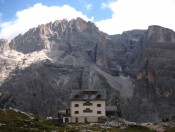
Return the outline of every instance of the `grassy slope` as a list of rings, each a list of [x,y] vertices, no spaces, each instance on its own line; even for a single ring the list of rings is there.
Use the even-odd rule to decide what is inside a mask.
[[[0,123],[1,123],[0,127],[0,131],[3,132],[10,131],[14,132],[19,131],[27,131],[25,132],[32,131],[49,130],[55,130],[58,128],[56,127],[51,125],[51,123],[45,120],[40,117],[32,115],[30,115],[30,116],[19,111],[18,112],[13,110],[4,110],[0,109]]]
[[[175,132],[175,127],[171,127],[173,128],[169,128],[164,132]]]
[[[80,132],[83,130],[88,130],[104,132],[121,132],[124,130],[122,130],[119,128],[110,128],[104,129],[106,128],[101,128],[98,125],[94,127],[87,124],[69,124],[61,126],[54,126],[50,123],[52,122],[47,121],[40,117],[35,115],[27,114],[24,113],[19,111],[9,110],[4,110],[0,109],[0,132],[31,132],[50,131],[55,130],[55,132],[65,132],[63,131],[70,132]],[[130,126],[128,126],[124,131],[127,132],[152,132],[148,128],[140,126],[134,125]],[[167,132],[174,132],[175,129],[173,128],[169,129],[168,128]]]

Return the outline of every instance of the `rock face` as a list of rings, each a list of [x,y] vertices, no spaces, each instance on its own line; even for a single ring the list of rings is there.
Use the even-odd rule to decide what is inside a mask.
[[[174,43],[175,41],[175,34],[173,30],[165,28],[158,26],[149,26],[149,27],[146,33],[144,40],[145,41],[150,44],[154,43],[155,42],[160,42],[158,43],[163,42],[169,42]]]
[[[69,97],[71,90],[78,89],[102,89],[107,91],[107,105],[117,105],[121,110],[123,117],[132,121],[143,122],[152,121],[175,120],[175,60],[175,35],[174,31],[158,26],[151,26],[146,30],[136,30],[128,31],[118,35],[108,35],[100,31],[93,23],[85,21],[78,17],[77,19],[57,21],[36,27],[30,30],[23,35],[19,35],[12,40],[9,44],[4,40],[0,40],[0,107],[5,108],[12,107],[45,116],[57,116],[57,110],[64,106],[69,106]]]
[[[137,56],[134,54],[137,48],[139,47],[141,39],[143,38],[146,31],[144,30],[131,30],[133,31],[128,31],[124,32],[120,35],[116,35],[110,36],[109,43],[109,53],[107,54],[110,54],[112,59],[111,60],[114,65],[119,65],[121,68],[122,72],[126,74],[127,75],[134,76],[136,71],[134,70],[138,68],[137,64],[133,62],[140,60],[139,59],[139,56]],[[132,73],[131,71],[132,68]]]
[[[8,41],[4,39],[0,39],[0,54],[2,54],[10,49],[9,46]]]
[[[46,49],[54,51],[71,52],[76,56],[81,56],[78,54],[80,54],[87,60],[94,62],[98,65],[102,66],[107,65],[106,57],[105,53],[106,43],[106,38],[104,33],[100,32],[96,26],[93,23],[84,21],[80,18],[75,19],[77,20],[72,19],[71,21],[64,20],[60,21],[56,21],[53,23],[49,23],[45,25],[40,25],[36,28],[31,29],[23,35],[20,35],[13,39],[10,43],[10,47],[13,49],[23,53],[30,53],[35,51],[39,51],[43,49]]]
[[[57,111],[64,106],[69,106],[69,95],[72,89],[105,89],[107,92],[107,104],[111,105],[115,104],[116,100],[120,98],[124,102],[132,97],[133,91],[133,85],[131,80],[120,77],[113,76],[110,74],[119,75],[119,69],[115,65],[111,65],[111,57],[108,53],[108,35],[99,31],[97,27],[93,23],[85,21],[79,18],[70,21],[64,20],[46,24],[47,25],[41,25],[36,28],[31,29],[23,35],[20,35],[13,39],[9,44],[12,51],[9,55],[3,56],[6,61],[9,60],[9,65],[13,62],[12,67],[3,74],[7,75],[1,79],[0,94],[0,107],[14,107],[18,109],[35,113],[45,116],[57,116]],[[5,70],[7,65],[3,64],[2,66]]]
[[[130,120],[142,122],[152,121],[156,121],[175,120],[175,77],[174,79],[175,71],[175,34],[172,30],[157,26],[150,26],[147,31],[143,39],[141,44],[140,42],[141,51],[136,53],[141,55],[141,60],[139,64],[136,64],[139,66],[135,83],[135,88],[133,97],[127,109],[127,118]]]

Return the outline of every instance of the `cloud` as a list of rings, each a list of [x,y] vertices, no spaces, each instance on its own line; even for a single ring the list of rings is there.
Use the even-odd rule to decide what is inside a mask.
[[[175,9],[175,0],[116,0],[118,1],[109,2],[108,4],[104,3],[100,4],[103,5],[100,7],[105,8],[110,8],[112,11],[112,17],[108,19],[103,20],[96,22],[96,24],[99,28],[100,30],[105,32],[109,34],[113,34],[122,33],[123,31],[135,29],[146,29],[150,25],[158,25],[173,29],[175,30],[175,19],[174,15]]]
[[[49,7],[40,3],[38,3],[33,6],[27,9],[20,11],[19,10],[16,14],[16,19],[14,20],[2,23],[0,23],[0,29],[1,29],[0,33],[0,37],[2,38],[11,39],[17,35],[21,33],[23,34],[24,33],[28,30],[33,27],[35,27],[41,24],[47,23],[51,21],[66,19],[70,20],[71,19],[75,18],[80,17],[87,21],[90,20],[87,16],[82,13],[83,12],[78,11],[72,7],[68,6],[70,5],[58,6],[51,6]]]
[[[102,4],[101,2],[101,9],[104,9],[109,8],[108,5],[108,4],[103,2]]]
[[[87,10],[91,10],[93,6],[92,4],[87,4],[86,8]]]

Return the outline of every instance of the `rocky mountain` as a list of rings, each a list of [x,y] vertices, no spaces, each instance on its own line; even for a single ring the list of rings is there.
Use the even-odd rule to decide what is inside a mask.
[[[175,33],[171,30],[158,26],[151,26],[146,30],[134,30],[128,31],[115,35],[108,35],[102,32],[91,22],[87,22],[80,18],[69,20],[65,20],[53,22],[43,25],[31,29],[23,35],[19,35],[9,42],[1,39],[0,44],[0,107],[4,108],[13,107],[25,111],[36,113],[43,116],[56,116],[59,109],[64,106],[69,106],[69,97],[71,90],[78,89],[104,89],[107,93],[107,105],[117,105],[121,110],[123,117],[132,121],[144,122],[151,121],[174,120],[175,107],[174,68]]]
[[[56,21],[53,23],[49,23],[45,25],[40,25],[36,28],[31,29],[23,35],[20,35],[13,39],[9,44],[11,48],[17,51],[24,53],[30,53],[36,51],[40,51],[43,49],[51,50],[59,53],[57,55],[53,54],[51,55],[55,55],[57,58],[59,54],[64,56],[65,52],[71,52],[71,55],[78,57],[81,56],[78,54],[83,54],[83,56],[86,60],[94,62],[97,62],[98,65],[106,66],[107,65],[107,61],[106,56],[104,51],[106,47],[106,42],[105,34],[99,31],[98,29],[93,23],[84,21],[80,18],[75,19],[77,20],[66,21],[68,20]]]
[[[2,69],[1,71],[4,75],[1,80],[0,93],[0,103],[1,107],[12,107],[46,116],[57,116],[57,111],[64,106],[69,106],[69,97],[71,90],[78,89],[105,89],[107,92],[107,104],[110,105],[115,104],[117,98],[121,98],[123,102],[132,97],[133,91],[133,85],[130,78],[126,79],[119,76],[113,76],[119,74],[119,70],[117,66],[111,64],[111,61],[108,49],[108,35],[99,31],[97,27],[93,23],[85,21],[79,18],[68,21],[67,20],[57,21],[31,29],[23,35],[19,35],[9,43],[10,50],[8,54],[2,56],[6,61],[1,65]],[[5,62],[8,61],[8,65]]]
[[[164,121],[175,120],[175,85],[175,80],[174,76],[175,74],[175,66],[174,68],[175,60],[175,32],[169,29],[164,28],[159,26],[150,26],[146,32],[138,48],[137,48],[134,56],[140,56],[140,60],[135,62],[138,67],[138,71],[136,75],[135,88],[132,100],[128,106],[127,111],[127,118],[130,120],[143,122],[152,121]]]

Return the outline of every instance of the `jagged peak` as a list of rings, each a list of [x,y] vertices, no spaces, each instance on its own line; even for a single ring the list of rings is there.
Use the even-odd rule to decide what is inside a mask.
[[[83,19],[79,17],[76,17],[78,18],[74,20],[80,23],[89,23]]]
[[[42,32],[42,29],[49,29],[53,30],[51,29],[59,27],[63,28],[62,31],[66,30],[65,29],[65,28],[70,27],[74,25],[81,31],[88,28],[93,28],[98,30],[98,29],[93,22],[88,21],[88,22],[83,19],[79,17],[75,18],[77,19],[66,20],[68,19],[57,20],[53,22],[51,22],[44,24],[38,25],[37,27],[31,28],[23,35],[31,34],[29,33],[37,31]],[[20,34],[14,38],[14,39],[16,38],[20,38],[18,37],[22,36],[22,34]],[[13,41],[13,39],[11,40]]]
[[[80,28],[84,28],[89,26],[93,26],[94,29],[94,27],[98,29],[93,22],[88,21],[88,22],[83,19],[79,17],[75,18],[77,19],[66,20],[68,19],[56,20],[53,22],[52,21],[48,23],[44,24],[41,24],[36,27],[30,28],[24,35],[29,33],[32,32],[37,31],[35,30],[40,30],[44,28],[49,29],[53,29],[51,28],[56,27],[60,25],[61,25],[63,26],[60,26],[65,28],[69,25],[70,26],[75,24],[76,22],[76,25]],[[19,36],[15,36],[17,37],[21,36],[21,34],[17,35]]]
[[[37,26],[37,27],[30,29],[23,35],[19,35],[13,39],[11,40],[10,45],[11,48],[24,53],[27,53],[35,51],[39,51],[43,49],[48,49],[49,51],[52,47],[54,42],[54,46],[58,41],[65,41],[66,38],[69,42],[70,36],[74,36],[76,38],[74,34],[80,34],[91,38],[95,36],[96,35],[98,36],[100,33],[98,28],[91,22],[87,22],[81,18],[77,17],[79,18],[69,20],[65,19],[61,20],[57,20],[53,22],[50,22],[46,24],[42,24]]]

